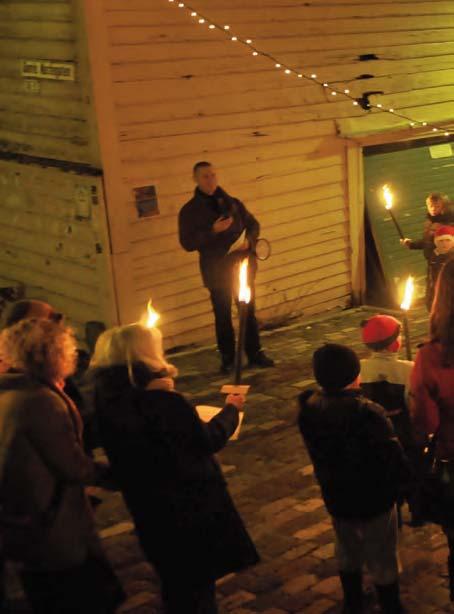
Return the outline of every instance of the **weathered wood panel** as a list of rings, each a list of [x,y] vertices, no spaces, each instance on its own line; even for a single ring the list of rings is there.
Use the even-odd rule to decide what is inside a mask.
[[[14,284],[25,284],[26,296],[47,300],[63,311],[81,335],[86,320],[100,320],[109,325],[116,321],[115,302],[113,291],[102,181],[99,177],[92,177],[34,165],[0,160],[0,277]]]
[[[409,126],[392,115],[364,111],[342,96],[334,97],[315,83],[286,76],[263,57],[253,58],[246,48],[232,42],[221,33],[193,23],[187,12],[170,3],[145,0],[103,0],[99,10],[104,48],[103,78],[109,82],[113,99],[106,116],[115,121],[115,170],[123,201],[116,200],[113,212],[122,222],[121,248],[113,242],[114,253],[118,251],[117,278],[129,277],[119,289],[120,313],[124,320],[137,318],[150,295],[162,313],[163,329],[169,345],[179,345],[212,337],[212,316],[206,290],[201,287],[196,255],[183,252],[177,240],[177,213],[192,192],[191,167],[199,158],[213,161],[219,169],[222,186],[245,202],[262,224],[262,234],[272,241],[273,256],[260,267],[257,283],[259,317],[278,320],[295,314],[320,312],[348,302],[353,281],[357,295],[364,283],[361,261],[365,253],[358,235],[362,230],[361,150],[344,136],[398,131]],[[347,88],[358,98],[368,91],[383,92],[370,99],[413,114],[417,119],[440,122],[453,119],[454,5],[446,0],[403,1],[317,0],[307,3],[290,0],[193,0],[193,8],[221,25],[229,23],[232,33],[252,38],[256,47],[294,68]],[[143,185],[156,186],[161,215],[148,219],[138,219],[132,190]],[[349,197],[354,210],[349,214]]]
[[[96,137],[88,122],[90,101],[86,87],[88,79],[85,65],[80,56],[76,10],[77,0],[63,0],[55,2],[24,2],[20,1],[0,3],[0,150],[74,162],[96,164],[93,141]],[[68,62],[74,65],[75,81],[22,77],[22,63],[25,59],[56,62]]]

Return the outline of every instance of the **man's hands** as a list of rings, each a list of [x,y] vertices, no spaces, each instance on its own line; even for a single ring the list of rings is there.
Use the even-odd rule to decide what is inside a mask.
[[[229,228],[232,224],[233,222],[233,217],[229,217],[225,218],[223,217],[219,217],[214,223],[212,227],[213,232],[216,234],[223,232]]]
[[[245,395],[241,394],[229,394],[226,399],[226,404],[230,404],[234,405],[237,409],[239,411],[243,411],[243,409],[245,401]]]
[[[401,246],[402,245],[406,247],[409,248],[411,243],[411,239],[407,238],[403,238],[405,239],[400,239]]]

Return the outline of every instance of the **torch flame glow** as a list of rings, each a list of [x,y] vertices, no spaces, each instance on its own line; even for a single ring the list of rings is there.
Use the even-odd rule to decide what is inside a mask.
[[[145,324],[147,328],[153,328],[160,317],[159,313],[152,307],[152,303],[151,298],[148,302],[147,307],[147,317],[146,324]]]
[[[408,311],[410,309],[414,290],[414,281],[412,276],[409,276],[406,282],[404,296],[403,300],[400,306],[402,310]]]
[[[382,189],[383,189],[383,194],[385,201],[385,208],[388,210],[392,208],[393,204],[393,195],[388,185],[385,184]]]
[[[240,302],[249,303],[251,298],[251,290],[248,284],[248,259],[246,258],[240,263],[239,278],[239,298],[238,296]]]

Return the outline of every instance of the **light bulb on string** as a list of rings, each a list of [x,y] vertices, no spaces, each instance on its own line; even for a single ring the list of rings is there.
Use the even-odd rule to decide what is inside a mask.
[[[236,36],[233,36],[231,39],[231,41],[236,42],[238,40]]]
[[[191,16],[194,17],[198,16],[197,15],[197,13],[193,11],[192,13],[191,11]]]
[[[317,74],[313,73],[312,75],[311,73],[311,78],[313,79],[317,79]]]
[[[251,44],[252,42],[252,40],[250,39],[246,39],[246,41],[244,41],[248,44]]]
[[[277,69],[281,68],[281,64],[280,63],[276,63],[275,66]]]
[[[224,30],[230,30],[230,26],[228,25],[224,25]]]
[[[287,69],[285,69],[285,73],[288,74],[292,73],[291,72],[291,70]]]
[[[350,90],[349,89],[345,89],[344,92],[345,94],[349,94],[350,92]]]
[[[258,52],[257,51],[253,51],[252,54],[254,56],[258,56]]]
[[[209,27],[209,29],[215,29],[216,26],[214,24],[210,24]]]

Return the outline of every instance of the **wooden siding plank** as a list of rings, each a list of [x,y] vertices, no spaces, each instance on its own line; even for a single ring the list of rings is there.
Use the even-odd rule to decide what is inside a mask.
[[[428,27],[435,29],[445,30],[454,28],[454,15],[433,15],[425,19],[418,16],[398,16],[391,18],[370,16],[362,18],[314,20],[310,22],[310,34],[323,36],[343,34],[390,32],[411,31],[415,32],[423,31]],[[219,33],[213,33],[206,27],[197,27],[181,14],[168,12],[170,16],[167,24],[128,26],[121,27],[111,26],[110,31],[112,44],[121,44],[135,42],[146,42],[162,40],[171,41],[184,40],[188,41],[197,40],[209,40],[215,36],[224,36]],[[299,36],[308,29],[308,22],[304,20],[282,20],[278,24],[269,22],[259,23],[255,22],[246,24],[241,23],[235,24],[235,33],[242,38],[251,37],[256,43],[262,38],[275,35],[277,31],[284,32],[286,37]],[[162,33],[165,26],[165,34]]]
[[[45,22],[49,21],[54,22],[72,22],[72,5],[68,2],[41,2],[38,4],[31,2],[23,2],[17,1],[15,2],[3,2],[0,5],[0,20],[8,21],[30,21]]]
[[[323,6],[317,6],[316,1],[309,4],[282,2],[275,1],[266,3],[261,0],[248,0],[247,5],[241,0],[216,0],[216,4],[200,0],[197,4],[197,10],[204,13],[215,21],[219,18],[222,22],[227,17],[229,23],[235,23],[237,19],[245,22],[252,21],[282,21],[283,15],[287,18],[299,18],[313,19],[353,17],[359,16],[366,17],[373,15],[379,16],[418,15],[424,16],[436,14],[454,14],[454,6],[447,0],[440,1],[404,2],[369,2],[366,7],[361,1],[356,5],[352,2],[335,3],[323,2]],[[166,23],[169,19],[171,14],[158,5],[150,6],[149,0],[131,0],[125,5],[124,0],[112,0],[104,3],[107,14],[112,13],[110,19],[121,25],[133,23]],[[139,20],[134,16],[140,16]]]

